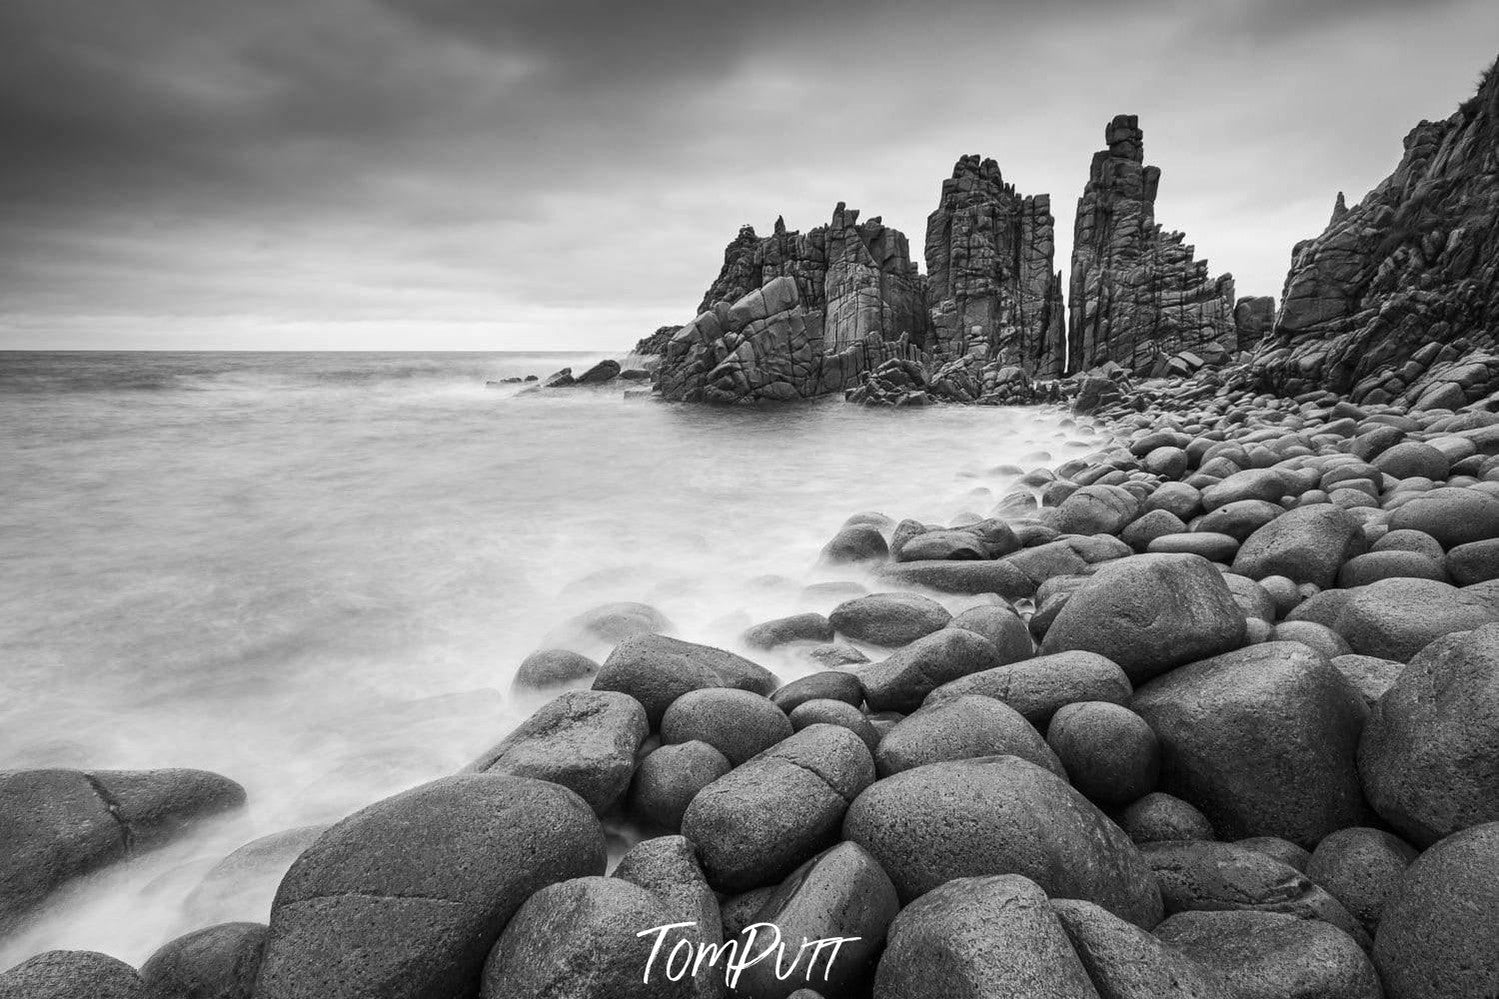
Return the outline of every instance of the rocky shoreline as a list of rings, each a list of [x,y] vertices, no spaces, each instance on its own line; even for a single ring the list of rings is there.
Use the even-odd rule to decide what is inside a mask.
[[[1325,391],[1290,399],[1226,388],[1208,378],[1156,396],[1117,384],[1093,406],[1102,447],[1086,457],[1022,474],[987,518],[935,526],[873,513],[853,515],[822,554],[849,598],[826,617],[811,610],[749,629],[745,649],[794,650],[817,669],[788,683],[749,657],[665,635],[671,625],[647,605],[607,605],[577,623],[614,648],[601,663],[562,649],[537,652],[517,670],[516,695],[552,698],[465,771],[384,800],[294,843],[268,922],[213,925],[168,943],[138,970],[100,954],[50,951],[0,975],[0,997],[505,997],[868,996],[1289,997],[1467,999],[1499,988],[1499,753],[1499,414],[1354,404]],[[18,920],[48,894],[44,883],[18,903],[18,877],[49,870],[58,884],[244,802],[230,781],[191,772],[66,777],[61,771],[6,774],[6,817],[32,815],[29,844],[5,857],[6,917]],[[788,942],[779,978],[769,960],[742,966],[727,990],[725,941],[766,948],[768,923]],[[673,980],[671,954],[703,954],[720,960]],[[90,841],[105,846],[68,872],[59,863]],[[796,950],[803,940],[855,939],[833,952]],[[957,594],[974,602],[955,616],[939,602]]]
[[[606,604],[569,623],[609,648],[601,662],[565,648],[543,648],[518,665],[513,695],[540,702],[530,718],[463,770],[375,803],[331,826],[293,829],[237,849],[210,871],[200,891],[227,890],[241,868],[284,870],[266,923],[216,923],[167,943],[138,969],[97,952],[47,951],[0,974],[0,999],[722,999],[937,999],[943,997],[1110,999],[1471,999],[1499,995],[1499,369],[1493,325],[1499,318],[1499,75],[1492,70],[1457,114],[1412,130],[1398,170],[1351,210],[1340,195],[1327,232],[1297,246],[1279,312],[1235,290],[1153,217],[1160,170],[1146,164],[1137,119],[1113,119],[1080,200],[1068,303],[1053,265],[1050,196],[1018,194],[990,159],[960,158],[928,223],[924,277],[901,233],[840,203],[826,227],[736,236],[694,320],[648,338],[659,365],[562,370],[525,391],[628,382],[673,401],[745,403],[839,394],[856,403],[1066,404],[1103,445],[1085,457],[1024,471],[989,513],[934,525],[877,512],[854,513],[821,552],[838,605],[756,623],[733,651],[692,642],[648,604]],[[11,933],[78,880],[243,806],[243,788],[211,772],[0,772],[0,933]],[[793,678],[766,667],[789,655],[804,665]]]

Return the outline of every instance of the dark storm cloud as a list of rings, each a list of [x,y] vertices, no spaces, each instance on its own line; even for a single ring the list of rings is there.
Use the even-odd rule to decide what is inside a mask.
[[[1217,269],[1235,269],[1242,291],[1277,292],[1292,242],[1320,229],[1338,186],[1357,197],[1395,162],[1399,137],[1418,117],[1446,115],[1493,54],[1499,19],[1491,4],[1261,0],[1251,3],[916,3],[893,0],[733,3],[488,0],[132,0],[10,0],[0,17],[0,343],[414,346],[619,345],[660,322],[682,321],[718,265],[723,242],[746,220],[765,227],[781,211],[795,228],[818,224],[841,199],[906,230],[919,252],[925,216],[956,154],[992,154],[1023,191],[1052,191],[1064,266],[1072,207],[1107,118],[1120,111],[1142,114],[1149,158],[1163,167],[1161,221],[1184,229]]]

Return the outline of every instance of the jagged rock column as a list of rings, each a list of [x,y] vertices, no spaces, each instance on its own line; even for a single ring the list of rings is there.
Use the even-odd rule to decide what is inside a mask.
[[[1111,360],[1131,370],[1149,370],[1160,356],[1201,349],[1211,341],[1227,347],[1237,343],[1233,276],[1212,277],[1180,232],[1164,232],[1155,219],[1154,205],[1160,178],[1160,168],[1143,164],[1143,134],[1135,116],[1118,116],[1106,127],[1107,148],[1094,154],[1088,181],[1077,209],[1069,291],[1069,368],[1076,372]]]
[[[957,358],[982,345],[992,358],[1042,376],[1060,375],[1063,364],[1063,311],[1060,273],[1054,271],[1054,222],[1047,194],[1023,198],[1004,180],[995,161],[971,155],[958,159],[951,177],[943,181],[940,205],[928,218],[925,250],[932,329],[929,351],[941,359]]]

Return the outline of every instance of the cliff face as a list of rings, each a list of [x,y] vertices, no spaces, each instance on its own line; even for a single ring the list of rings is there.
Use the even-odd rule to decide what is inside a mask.
[[[1266,386],[1293,394],[1315,386],[1350,393],[1356,401],[1380,402],[1400,399],[1425,406],[1456,406],[1483,396],[1492,371],[1499,363],[1492,353],[1499,330],[1499,72],[1491,68],[1475,96],[1444,122],[1421,122],[1405,137],[1403,157],[1393,173],[1350,209],[1340,194],[1327,230],[1294,248],[1271,352],[1264,357],[1258,372]]]
[[[959,358],[982,345],[990,357],[1044,378],[1061,375],[1063,364],[1063,309],[1060,273],[1054,271],[1054,223],[1048,195],[1020,196],[1003,179],[995,161],[974,156],[960,157],[950,178],[943,181],[939,207],[929,216],[925,243],[932,332],[927,349],[939,358]]]
[[[724,403],[805,397],[842,390],[865,370],[922,342],[926,332],[925,283],[910,255],[906,236],[875,218],[859,223],[859,212],[839,203],[829,224],[804,233],[788,230],[778,218],[773,235],[761,238],[748,226],[726,247],[723,269],[705,296],[698,317],[672,337],[663,361],[661,384],[665,398]]]
[[[1161,170],[1143,163],[1143,135],[1135,116],[1118,116],[1106,127],[1107,148],[1095,154],[1077,211],[1069,288],[1069,369],[1076,372],[1111,360],[1131,370],[1149,370],[1159,357],[1184,350],[1197,351],[1214,342],[1231,349],[1238,341],[1232,276],[1210,277],[1205,261],[1198,261],[1181,232],[1163,232],[1153,212]]]
[[[799,300],[830,348],[856,341],[873,332],[894,338],[905,332],[920,342],[926,331],[924,282],[910,256],[908,239],[899,231],[884,225],[878,216],[860,224],[858,211],[839,202],[829,223],[804,233],[787,230],[783,219],[777,219],[773,235],[760,238],[749,225],[726,247],[723,268],[699,305],[699,314],[706,313],[718,302],[733,302],[783,276],[794,280]]]

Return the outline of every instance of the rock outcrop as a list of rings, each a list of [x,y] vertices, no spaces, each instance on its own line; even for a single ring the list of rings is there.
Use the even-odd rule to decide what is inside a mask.
[[[1275,315],[1275,299],[1269,296],[1246,296],[1239,299],[1234,311],[1234,320],[1236,332],[1236,349],[1240,351],[1252,350],[1273,330]]]
[[[971,155],[958,159],[951,177],[943,181],[939,207],[928,217],[925,249],[932,330],[926,349],[939,359],[961,358],[978,348],[986,357],[1043,377],[1060,376],[1065,359],[1061,273],[1054,271],[1054,224],[1049,195],[1021,196],[1004,180],[995,161]]]
[[[906,237],[875,218],[859,224],[857,211],[838,204],[830,224],[805,233],[788,232],[778,219],[774,235],[760,240],[748,226],[727,249],[724,266],[699,315],[669,342],[660,373],[661,392],[669,400],[727,403],[798,399],[844,390],[867,371],[894,357],[914,357],[926,327],[924,282],[910,256]]]
[[[1490,68],[1474,97],[1443,122],[1422,121],[1405,137],[1403,157],[1393,173],[1351,208],[1340,193],[1329,226],[1319,237],[1297,244],[1285,286],[1272,349],[1262,360],[1257,372],[1262,386],[1291,395],[1316,387],[1347,394],[1357,403],[1400,403],[1418,408],[1456,408],[1491,396],[1499,387],[1499,357],[1495,338],[1499,325],[1499,71]]]
[[[1133,371],[1148,372],[1160,356],[1199,350],[1209,344],[1236,345],[1239,337],[1234,315],[1236,305],[1232,275],[1213,277],[1180,232],[1165,232],[1155,220],[1154,204],[1160,177],[1160,168],[1143,164],[1143,135],[1135,116],[1120,115],[1105,128],[1108,148],[1094,154],[1089,180],[1078,203],[1069,288],[1069,366],[1072,371],[1085,370],[1111,360]]]
[[[656,356],[663,355],[672,337],[682,329],[682,325],[664,325],[657,328],[652,334],[639,340],[634,347],[633,353],[646,356]]]

